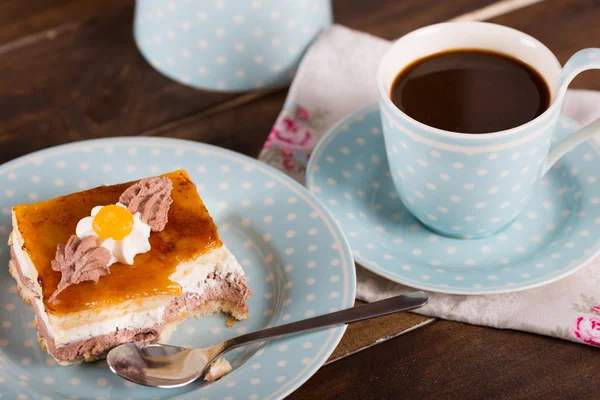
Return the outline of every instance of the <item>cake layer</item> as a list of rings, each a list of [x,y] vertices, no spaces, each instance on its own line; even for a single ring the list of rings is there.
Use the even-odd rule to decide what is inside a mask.
[[[175,297],[158,296],[144,300],[145,309],[141,310],[133,305],[122,310],[118,318],[106,319],[102,312],[96,313],[85,311],[76,319],[77,323],[73,325],[73,315],[57,317],[48,314],[30,279],[26,277],[25,269],[21,267],[17,254],[14,244],[11,248],[12,258],[9,267],[11,273],[17,282],[21,296],[34,307],[39,332],[38,337],[43,349],[56,359],[59,364],[64,365],[101,358],[112,348],[122,343],[135,342],[148,342],[166,339],[175,326],[190,316],[200,316],[223,312],[231,315],[240,321],[248,317],[246,301],[251,294],[244,275],[230,272],[223,274],[217,266],[195,285],[185,282],[190,291]],[[227,249],[222,246],[215,256],[223,260],[234,259]],[[185,263],[183,268],[177,270],[180,276],[189,276],[194,273],[184,274],[190,263]],[[207,265],[207,260],[197,265]]]
[[[78,221],[88,216],[93,206],[115,204],[120,196],[133,182],[109,186],[104,186],[38,203],[13,207],[13,229],[18,232],[13,236],[21,239],[20,246],[29,258],[36,271],[35,280],[40,286],[45,309],[54,314],[67,314],[98,307],[119,304],[127,300],[162,294],[170,296],[183,294],[181,287],[169,278],[179,264],[186,261],[192,261],[222,245],[215,226],[198,193],[195,186],[185,171],[177,171],[163,175],[173,182],[172,201],[168,215],[168,223],[161,232],[151,232],[149,240],[152,248],[148,253],[136,255],[134,265],[112,264],[108,275],[102,277],[98,283],[86,282],[69,286],[57,296],[58,304],[48,301],[56,289],[62,274],[51,268],[51,262],[55,257],[57,246],[66,243],[75,232]]]
[[[133,329],[152,326],[163,321],[165,313],[171,313],[169,306],[173,300],[173,296],[160,295],[126,301],[117,305],[89,310],[87,309],[66,315],[56,315],[45,310],[41,301],[40,290],[32,273],[36,270],[28,263],[30,262],[18,244],[18,239],[13,239],[11,254],[17,273],[16,279],[28,290],[28,299],[43,311],[44,319],[48,320],[48,329],[58,344],[68,343],[110,333],[116,330]],[[170,278],[181,286],[184,293],[202,298],[223,299],[235,303],[246,289],[244,272],[234,257],[225,246],[221,247],[201,256],[192,262],[180,263]]]

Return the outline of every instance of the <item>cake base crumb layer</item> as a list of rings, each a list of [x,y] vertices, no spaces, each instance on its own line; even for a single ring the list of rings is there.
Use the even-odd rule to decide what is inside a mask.
[[[232,370],[232,368],[228,361],[223,358],[220,358],[213,363],[208,372],[205,376],[204,380],[210,382],[215,381],[230,373]]]
[[[210,274],[202,284],[205,288],[201,294],[188,292],[176,297],[167,305],[161,322],[149,327],[134,329],[125,329],[83,340],[57,345],[44,320],[41,316],[43,311],[38,308],[43,302],[34,300],[39,298],[34,289],[33,283],[24,276],[14,254],[14,249],[11,248],[12,258],[8,265],[11,274],[17,282],[19,291],[24,301],[32,305],[36,314],[35,322],[38,327],[38,340],[42,348],[54,358],[60,365],[66,365],[95,360],[104,358],[109,350],[121,344],[130,342],[143,343],[159,341],[165,341],[178,324],[190,317],[197,317],[219,313],[228,314],[241,321],[249,316],[246,300],[251,296],[251,292],[247,285],[245,275],[233,278]]]

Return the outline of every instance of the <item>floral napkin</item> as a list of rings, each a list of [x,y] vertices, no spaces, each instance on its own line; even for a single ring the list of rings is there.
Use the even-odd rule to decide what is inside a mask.
[[[387,41],[337,25],[322,34],[307,52],[292,84],[284,107],[275,124],[259,157],[263,161],[303,183],[307,163],[312,150],[320,138],[340,119],[366,105],[377,101],[375,74],[378,61],[390,45]],[[547,335],[600,347],[600,260],[597,259],[568,277],[536,289],[499,295],[471,296],[431,293],[428,305],[416,311],[424,315],[491,327],[521,330]],[[410,291],[408,287],[385,280],[357,265],[357,298],[366,301],[374,301]],[[600,117],[600,92],[572,90],[567,95],[563,112],[583,124]]]

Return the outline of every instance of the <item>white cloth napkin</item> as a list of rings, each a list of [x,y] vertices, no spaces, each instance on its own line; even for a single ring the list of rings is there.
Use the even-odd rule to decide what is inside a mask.
[[[307,52],[292,84],[283,110],[278,118],[259,158],[303,183],[306,164],[314,145],[336,122],[359,108],[377,101],[375,79],[377,63],[390,44],[390,42],[337,25],[322,34]],[[416,312],[429,316],[500,328],[515,329],[553,336],[600,347],[600,260],[597,259],[571,276],[539,288],[508,294],[483,296],[471,296],[430,293],[430,303]],[[408,287],[388,281],[358,266],[357,271],[358,286],[356,298],[371,302],[409,291]],[[567,95],[563,112],[583,124],[600,117],[600,92],[572,90]]]

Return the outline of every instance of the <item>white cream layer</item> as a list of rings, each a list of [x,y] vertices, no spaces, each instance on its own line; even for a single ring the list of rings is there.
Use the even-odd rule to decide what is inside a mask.
[[[42,290],[37,280],[38,276],[37,271],[30,257],[22,248],[24,241],[17,227],[16,218],[13,212],[13,225],[14,229],[11,235],[11,239],[17,260],[24,277],[30,278],[34,285],[34,293],[31,299],[41,311],[41,317],[44,321],[50,334],[54,337],[57,348],[72,342],[83,340],[125,329],[140,329],[149,328],[156,324],[162,323],[165,309],[174,296],[156,296],[149,298],[128,301],[113,307],[101,310],[86,310],[61,316],[46,313],[41,296]],[[191,292],[200,295],[204,292],[206,286],[203,282],[209,274],[214,273],[228,279],[232,280],[244,275],[244,271],[232,253],[224,245],[191,261],[180,263],[169,279],[181,285],[183,293]]]

